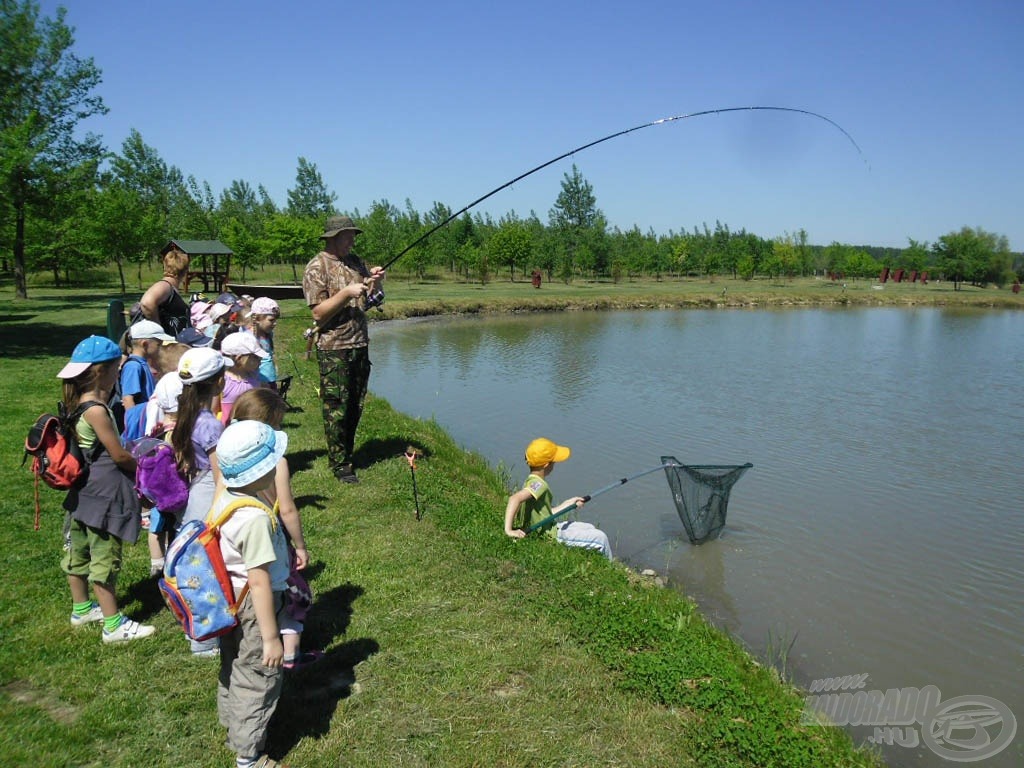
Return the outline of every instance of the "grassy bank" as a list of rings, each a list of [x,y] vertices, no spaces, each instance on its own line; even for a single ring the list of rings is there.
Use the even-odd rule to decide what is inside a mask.
[[[506,492],[502,478],[480,458],[460,450],[437,424],[408,418],[371,397],[359,436],[360,486],[339,486],[326,469],[313,363],[302,359],[300,331],[308,317],[289,301],[278,336],[282,373],[294,373],[289,458],[314,564],[310,578],[318,597],[303,643],[329,651],[323,664],[289,679],[272,732],[272,752],[295,766],[597,766],[850,766],[875,764],[871,756],[854,751],[842,730],[799,726],[802,699],[720,632],[709,627],[690,602],[596,556],[536,540],[514,543],[499,527]],[[79,337],[102,330],[107,294],[94,290],[46,291],[37,287],[28,301],[11,301],[8,288],[0,292],[0,344],[4,357],[0,396],[3,462],[0,541],[5,565],[0,583],[0,742],[4,765],[61,766],[230,766],[214,709],[216,661],[193,659],[149,578],[145,545],[129,546],[118,592],[127,613],[157,625],[155,637],[124,647],[102,647],[96,628],[73,629],[68,625],[69,598],[59,566],[61,494],[42,487],[43,529],[34,533],[30,474],[19,465],[25,432],[39,411],[52,408],[59,391],[54,375]],[[400,455],[409,443],[424,451],[416,472],[422,521],[415,520],[410,467]],[[387,311],[418,313],[422,298],[408,298],[395,280]],[[467,311],[464,295],[434,305]]]

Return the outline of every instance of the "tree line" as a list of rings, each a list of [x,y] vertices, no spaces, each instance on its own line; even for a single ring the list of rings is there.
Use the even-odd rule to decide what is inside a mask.
[[[357,246],[368,263],[383,264],[424,233],[452,216],[452,209],[440,201],[421,213],[407,199],[401,208],[386,199],[372,202],[368,211],[338,211],[337,198],[312,160],[298,156],[295,183],[280,207],[262,185],[238,178],[216,194],[208,183],[167,164],[134,128],[116,153],[107,149],[99,136],[77,132],[82,120],[108,112],[98,91],[102,75],[93,60],[73,53],[74,37],[62,7],[53,18],[42,17],[36,0],[0,0],[0,269],[13,271],[17,296],[27,296],[27,273],[49,272],[57,286],[94,267],[115,264],[125,293],[128,271],[142,268],[169,239],[220,240],[232,249],[244,282],[247,271],[269,264],[291,264],[297,282],[298,268],[317,252],[324,219],[334,213],[349,213],[364,231]],[[403,257],[390,271],[421,279],[436,274],[483,282],[540,270],[549,280],[714,277],[786,279],[815,274],[854,280],[876,277],[883,267],[929,272],[954,282],[1002,286],[1024,275],[1022,255],[1010,253],[1007,237],[968,226],[941,236],[932,244],[910,240],[906,249],[839,244],[811,245],[805,230],[768,238],[718,222],[661,234],[609,226],[592,187],[573,164],[543,222],[535,211],[522,218],[512,211],[495,220],[489,213],[463,213]]]

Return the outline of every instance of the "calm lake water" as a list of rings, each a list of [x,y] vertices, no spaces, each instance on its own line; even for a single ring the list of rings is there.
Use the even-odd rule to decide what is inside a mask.
[[[542,434],[572,447],[573,455],[550,478],[556,499],[590,492],[659,464],[661,455],[673,455],[685,464],[754,464],[733,489],[726,528],[719,539],[696,547],[688,543],[662,472],[639,478],[592,501],[581,516],[608,531],[617,557],[637,568],[654,568],[763,659],[792,644],[786,668],[799,684],[834,676],[868,674],[865,691],[937,686],[943,698],[982,696],[1000,700],[1022,722],[1010,747],[979,766],[1024,766],[1024,518],[1021,500],[1021,470],[1024,451],[1024,312],[926,309],[734,310],[570,313],[373,325],[371,389],[411,416],[437,419],[460,444],[509,469],[516,484],[527,474],[521,455],[527,440]],[[885,746],[882,752],[892,765],[949,766],[951,762],[923,744],[917,747]],[[870,726],[849,727],[859,741],[876,735]]]

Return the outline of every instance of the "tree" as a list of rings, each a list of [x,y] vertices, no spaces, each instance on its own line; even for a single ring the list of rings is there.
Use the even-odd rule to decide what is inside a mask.
[[[577,166],[573,164],[571,174],[564,174],[560,192],[553,207],[549,212],[549,223],[559,235],[563,249],[563,264],[559,275],[567,282],[571,279],[577,260],[577,252],[584,243],[585,235],[595,224],[600,213],[596,206],[596,199],[591,185],[584,179]]]
[[[169,226],[173,188],[170,170],[155,148],[145,144],[140,133],[133,128],[122,145],[121,154],[112,157],[110,171],[103,180],[103,187],[93,201],[95,214],[98,218],[92,230],[102,248],[114,248],[103,253],[108,257],[113,255],[117,263],[124,291],[123,262],[135,263],[138,267],[138,279],[141,287],[143,262],[155,254],[170,237]]]
[[[58,176],[69,169],[101,156],[102,148],[99,138],[89,133],[79,138],[77,127],[85,118],[108,112],[102,99],[92,91],[101,83],[101,74],[91,58],[83,59],[72,53],[73,30],[65,24],[66,9],[58,8],[55,19],[41,18],[38,3],[32,0],[0,0],[0,187],[3,193],[1,205],[8,209],[0,219],[14,224],[13,247],[16,296],[27,298],[25,247],[25,225],[28,218],[46,205],[44,181],[49,173]]]
[[[266,221],[263,239],[260,244],[262,251],[279,263],[291,263],[293,267],[293,276],[298,282],[298,277],[295,267],[296,262],[304,262],[321,250],[319,237],[322,231],[320,224],[312,219],[293,216],[283,213],[276,213]]]
[[[337,198],[336,194],[328,189],[316,165],[300,155],[298,162],[296,177],[296,187],[287,191],[288,203],[287,210],[290,215],[299,217],[314,218],[320,220],[334,213],[334,203]]]
[[[502,220],[497,231],[492,235],[487,244],[487,253],[491,264],[506,266],[510,269],[510,280],[514,281],[514,275],[517,264],[524,273],[532,255],[532,241],[526,227],[520,220],[508,218]]]
[[[981,228],[964,227],[958,232],[952,232],[940,237],[932,249],[946,278],[954,282],[954,290],[960,290],[960,283],[966,281],[979,286],[990,281],[1001,285],[1008,279],[1012,279],[1011,258],[1007,238],[988,232]]]

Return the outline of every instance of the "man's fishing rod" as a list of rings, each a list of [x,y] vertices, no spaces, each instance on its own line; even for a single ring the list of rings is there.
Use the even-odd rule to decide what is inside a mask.
[[[841,132],[856,149],[859,155],[864,159],[863,151],[849,133],[837,123],[824,115],[804,109],[776,106],[745,106],[704,110],[691,113],[663,118],[610,134],[565,152],[513,178],[473,201],[422,234],[386,263],[383,268],[386,270],[408,252],[455,219],[497,193],[525,178],[565,158],[606,141],[649,127],[686,119],[715,114],[746,111],[772,111],[802,114],[825,121]]]
[[[452,221],[494,195],[523,179],[567,157],[612,139],[646,128],[672,122],[709,115],[748,111],[770,111],[792,113],[809,116],[825,121],[841,132],[854,147],[862,159],[865,159],[862,150],[850,134],[837,123],[828,117],[819,113],[803,109],[779,106],[744,106],[703,110],[691,113],[667,117],[618,131],[565,152],[529,170],[504,183],[471,202],[425,232],[418,237],[382,266],[385,271],[411,250]],[[317,333],[330,321],[329,317],[309,329],[304,334],[307,340],[306,356],[308,357]],[[379,288],[364,298],[364,308],[380,307],[384,301],[384,291]]]

